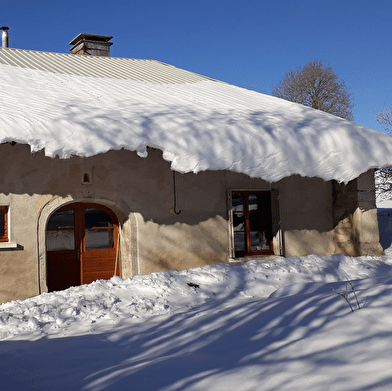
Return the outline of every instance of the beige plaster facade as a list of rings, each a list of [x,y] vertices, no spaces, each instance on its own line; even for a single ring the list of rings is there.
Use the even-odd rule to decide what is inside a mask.
[[[44,152],[31,153],[28,145],[6,143],[0,145],[0,152],[4,162],[10,162],[4,166],[0,175],[0,205],[9,206],[9,243],[0,243],[0,302],[31,297],[46,291],[46,246],[45,241],[46,225],[52,213],[65,205],[76,202],[95,203],[109,207],[119,220],[121,272],[123,278],[172,269],[180,270],[221,262],[231,262],[234,256],[229,197],[231,190],[257,190],[272,191],[274,205],[272,209],[274,254],[286,256],[300,256],[314,253],[324,255],[339,253],[350,255],[379,255],[383,253],[379,241],[374,192],[373,172],[369,171],[345,186],[315,178],[290,177],[273,184],[229,171],[212,171],[184,174],[173,173],[159,150],[149,149],[148,158],[139,158],[136,153],[125,150],[112,151],[89,158],[74,157],[62,160],[45,157]]]

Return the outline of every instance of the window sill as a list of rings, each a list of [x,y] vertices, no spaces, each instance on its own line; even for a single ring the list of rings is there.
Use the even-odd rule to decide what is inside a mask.
[[[274,254],[260,254],[256,255],[246,255],[235,258],[230,258],[228,259],[229,263],[240,263],[247,262],[253,260],[258,260],[265,261],[272,260],[277,258],[282,257],[282,256]]]
[[[18,248],[18,244],[13,242],[0,242],[0,249],[14,249]]]

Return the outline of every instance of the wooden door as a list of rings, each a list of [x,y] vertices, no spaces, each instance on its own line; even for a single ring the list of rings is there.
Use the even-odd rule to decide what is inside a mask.
[[[98,279],[108,279],[115,275],[120,275],[118,232],[118,222],[116,216],[110,209],[98,204],[75,203],[66,206],[53,213],[48,222],[46,233],[47,261],[47,283],[49,291],[61,290],[73,286],[89,283]]]
[[[119,260],[118,235],[118,225],[116,217],[109,209],[101,206],[98,209],[96,204],[82,204],[82,212],[84,219],[83,230],[81,242],[81,284],[90,283],[98,279],[109,279],[114,275],[120,275],[118,260]]]

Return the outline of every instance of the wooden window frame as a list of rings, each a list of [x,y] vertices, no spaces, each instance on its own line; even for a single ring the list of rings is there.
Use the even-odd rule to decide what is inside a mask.
[[[102,205],[90,203],[85,203],[84,205],[83,203],[84,214],[86,209],[93,208],[91,209],[99,210],[105,213],[111,218],[113,226],[106,226],[102,227],[96,226],[88,227],[87,228],[85,224],[80,226],[80,229],[84,230],[83,241],[83,250],[87,250],[86,243],[86,231],[89,230],[102,230],[113,231],[113,240],[118,234],[118,227],[116,223],[117,219],[117,218],[113,212],[113,211],[106,207]],[[112,248],[116,248],[116,243],[113,243],[113,247],[109,247]],[[94,250],[94,248],[89,248],[89,250]]]
[[[0,206],[0,211],[2,211],[4,219],[3,223],[2,232],[3,230],[3,235],[0,235],[0,242],[7,242],[9,241],[8,230],[9,232],[8,221],[8,206]]]
[[[229,195],[230,193],[230,211],[231,229],[232,251],[234,258],[240,258],[246,256],[269,255],[274,254],[273,237],[271,237],[269,242],[270,248],[267,250],[251,250],[250,245],[250,232],[254,232],[250,228],[250,222],[249,215],[253,212],[249,213],[248,198],[249,193],[270,193],[271,206],[269,206],[269,210],[271,221],[271,233],[272,231],[272,220],[273,216],[272,205],[272,198],[273,196],[271,190],[243,190],[231,189]],[[240,193],[244,194],[244,207],[245,225],[246,247],[246,251],[242,252],[235,251],[235,237],[233,219],[234,213],[232,203],[232,199],[233,193]]]
[[[85,233],[86,229],[91,230],[113,230],[113,237],[117,237],[118,233],[117,217],[112,210],[100,204],[90,203],[74,203],[63,206],[62,208],[57,209],[54,213],[64,210],[70,209],[74,210],[74,227],[46,229],[47,232],[52,231],[73,231],[75,240],[75,248],[68,251],[77,250],[81,252],[86,251],[86,243]],[[84,218],[82,219],[80,218],[76,220],[76,215],[80,216],[80,215],[85,213],[85,209],[89,208],[99,210],[105,213],[112,219],[113,225],[112,227],[100,227],[96,226],[90,227],[85,227],[85,223]],[[82,238],[81,243],[76,241]],[[114,248],[116,245],[114,242]]]

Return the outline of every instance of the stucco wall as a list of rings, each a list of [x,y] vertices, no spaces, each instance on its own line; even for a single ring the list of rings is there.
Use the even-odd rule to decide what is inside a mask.
[[[334,238],[335,252],[353,256],[366,255],[383,255],[383,250],[379,241],[379,237],[377,213],[375,202],[374,170],[370,170],[347,184],[339,184],[333,181],[333,208]]]
[[[284,234],[285,256],[300,256],[312,254],[334,254],[333,235],[332,206],[332,184],[317,178],[304,178],[297,176],[293,176],[284,179],[277,184],[280,194],[280,202],[282,221],[282,227]]]
[[[229,262],[231,254],[231,241],[227,202],[227,191],[232,190],[276,190],[279,195],[279,207],[273,219],[282,221],[282,237],[275,231],[274,252],[279,255],[281,243],[286,256],[315,253],[322,254],[333,254],[336,250],[333,192],[333,184],[316,178],[311,179],[294,176],[273,184],[241,174],[225,171],[210,171],[197,174],[173,174],[168,163],[163,160],[161,151],[150,149],[148,158],[140,158],[133,152],[124,150],[114,151],[88,158],[74,157],[66,160],[46,158],[43,152],[31,154],[28,145],[1,144],[0,152],[4,162],[11,162],[0,172],[0,205],[10,205],[11,241],[18,246],[14,249],[0,248],[0,302],[30,297],[46,291],[46,265],[45,232],[47,220],[57,208],[73,202],[93,202],[108,206],[116,215],[120,223],[122,276],[126,278],[138,274],[173,269],[179,270],[219,262]],[[376,234],[370,233],[375,225],[375,211],[371,200],[367,200],[368,193],[364,192],[362,203],[368,202],[366,214],[361,213],[362,225],[367,227],[366,234],[361,232],[360,240],[374,242]],[[91,184],[83,184],[84,173],[89,174]],[[366,188],[369,178],[364,177],[362,186]]]

